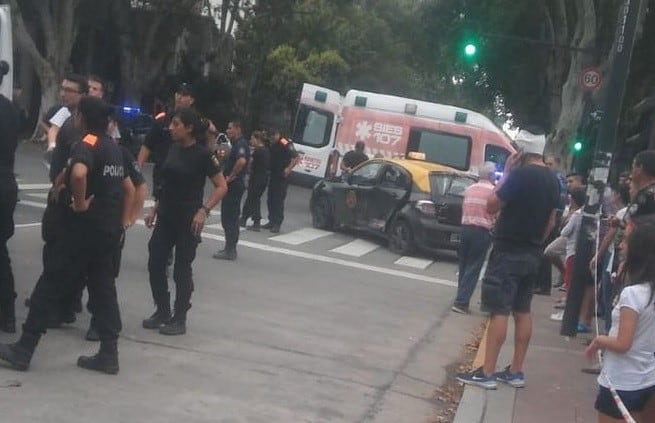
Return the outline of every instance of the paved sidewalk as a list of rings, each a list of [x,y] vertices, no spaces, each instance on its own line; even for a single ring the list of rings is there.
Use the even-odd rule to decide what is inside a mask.
[[[512,423],[591,422],[597,420],[594,404],[597,389],[596,376],[582,373],[580,369],[590,365],[582,355],[584,349],[583,342],[590,336],[584,335],[568,340],[559,335],[559,322],[550,321],[549,316],[555,311],[552,307],[556,297],[535,296],[533,302],[533,335],[524,370],[526,375],[526,387],[519,390],[500,383],[497,390],[486,391],[478,387],[466,386],[454,422],[459,423]],[[513,349],[513,324],[510,325],[506,342],[502,350],[498,364],[498,370],[510,362]],[[482,341],[474,366],[480,366],[485,345]]]

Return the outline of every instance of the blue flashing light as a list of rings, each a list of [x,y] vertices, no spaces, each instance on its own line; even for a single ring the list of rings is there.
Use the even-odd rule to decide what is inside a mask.
[[[136,107],[127,106],[123,106],[122,109],[123,112],[127,114],[137,114],[141,113],[141,112],[140,108]]]

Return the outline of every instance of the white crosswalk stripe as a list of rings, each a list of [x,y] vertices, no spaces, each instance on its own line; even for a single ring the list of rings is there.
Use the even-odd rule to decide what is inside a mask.
[[[424,270],[434,262],[431,260],[408,256],[403,256],[394,262],[395,264],[414,268]]]
[[[360,257],[369,253],[379,248],[380,246],[379,244],[364,240],[360,239],[357,239],[353,241],[338,247],[330,250],[332,252],[355,257]]]
[[[18,189],[22,191],[35,190],[46,190],[50,189],[52,185],[50,184],[18,184]]]
[[[45,199],[49,198],[48,197],[48,193],[28,193],[30,194],[26,194],[26,196],[34,198]]]
[[[285,234],[269,238],[270,239],[279,242],[285,243],[291,245],[299,245],[308,242],[333,234],[333,232],[326,231],[312,228],[305,228],[298,230]]]

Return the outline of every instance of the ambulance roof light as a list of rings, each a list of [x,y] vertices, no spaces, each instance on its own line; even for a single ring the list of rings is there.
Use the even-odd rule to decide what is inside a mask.
[[[405,113],[415,115],[417,112],[417,104],[413,103],[408,103],[406,104],[405,105]]]
[[[323,91],[316,91],[315,93],[314,100],[318,102],[325,103],[327,99],[327,92]]]

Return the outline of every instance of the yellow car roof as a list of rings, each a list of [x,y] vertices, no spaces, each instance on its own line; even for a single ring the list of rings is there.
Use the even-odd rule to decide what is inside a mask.
[[[433,172],[439,172],[463,175],[466,175],[466,173],[447,166],[419,160],[405,159],[379,159],[379,160],[393,163],[402,167],[408,171],[412,177],[413,183],[422,191],[430,193],[429,174]]]

